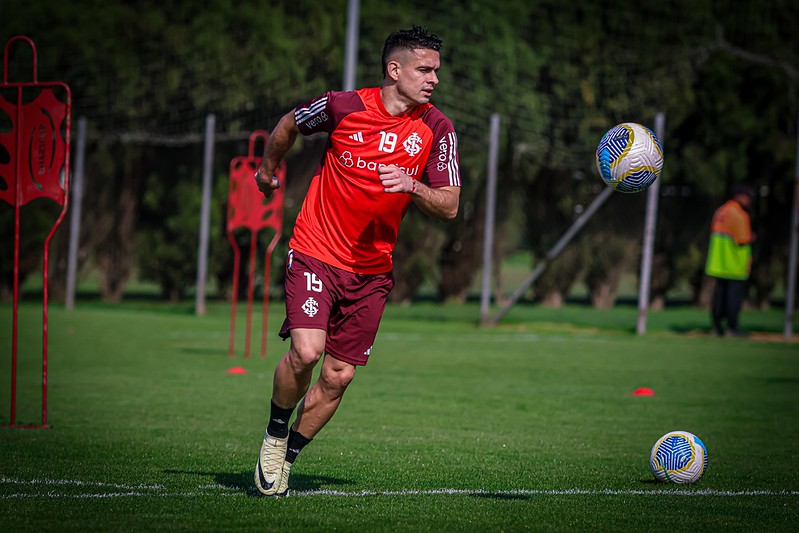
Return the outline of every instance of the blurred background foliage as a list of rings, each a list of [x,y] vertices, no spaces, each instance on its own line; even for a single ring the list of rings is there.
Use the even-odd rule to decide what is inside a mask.
[[[702,271],[710,217],[733,183],[748,182],[760,192],[752,213],[757,237],[751,304],[766,306],[784,282],[796,161],[799,65],[799,4],[793,1],[673,0],[632,4],[615,0],[564,3],[554,0],[395,1],[362,0],[356,86],[381,84],[380,54],[387,33],[417,23],[444,39],[439,86],[432,102],[450,116],[458,132],[463,183],[461,211],[455,223],[442,224],[410,210],[396,250],[396,301],[410,301],[426,291],[444,302],[470,297],[481,270],[489,119],[494,112],[502,117],[495,262],[522,254],[532,268],[603,188],[594,168],[594,149],[602,134],[616,123],[634,121],[653,127],[655,114],[665,113],[664,158],[651,299],[656,307],[682,286],[694,303],[704,305],[708,287]],[[181,299],[194,289],[196,270],[204,122],[208,113],[216,116],[216,135],[210,269],[219,297],[231,296],[232,252],[224,234],[229,163],[233,157],[246,154],[248,134],[257,129],[270,130],[289,108],[326,90],[342,89],[348,1],[188,1],[54,0],[6,0],[0,8],[0,42],[22,33],[37,43],[39,81],[66,81],[73,94],[73,123],[85,116],[89,127],[80,258],[81,278],[96,277],[102,299],[120,300],[133,279],[155,282],[162,298]],[[594,306],[613,306],[623,277],[637,275],[647,195],[614,194],[526,297],[557,306],[581,283]],[[273,294],[280,298],[281,271],[289,233],[326,139],[302,138],[289,154],[284,238],[274,257]],[[0,205],[2,297],[10,292],[13,212]],[[63,295],[69,218],[55,241],[51,291]],[[8,81],[31,80],[31,52],[19,43],[9,50]],[[43,200],[41,212],[25,208],[26,238],[35,244],[51,219]],[[40,269],[37,245],[27,243],[21,268],[23,278]],[[502,269],[495,269],[496,299],[504,299]],[[0,116],[0,132],[10,131],[10,119]]]

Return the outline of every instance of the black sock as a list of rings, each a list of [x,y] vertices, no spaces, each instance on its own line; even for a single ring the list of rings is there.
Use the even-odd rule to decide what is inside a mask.
[[[288,446],[286,454],[286,461],[293,464],[300,451],[313,440],[308,438],[307,438],[292,429],[289,433]]]
[[[267,433],[271,436],[279,438],[285,438],[289,432],[289,422],[294,408],[284,409],[278,406],[272,401],[271,404],[270,419],[267,428]]]

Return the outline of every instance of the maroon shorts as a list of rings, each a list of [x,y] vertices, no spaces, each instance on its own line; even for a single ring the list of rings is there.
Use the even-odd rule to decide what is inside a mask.
[[[385,307],[388,296],[394,285],[393,273],[373,274],[358,274],[343,270],[296,251],[290,249],[286,265],[285,287],[286,291],[286,317],[279,334],[284,340],[290,336],[290,330],[296,328],[320,329],[327,331],[325,352],[335,358],[348,363],[361,366],[367,363]]]

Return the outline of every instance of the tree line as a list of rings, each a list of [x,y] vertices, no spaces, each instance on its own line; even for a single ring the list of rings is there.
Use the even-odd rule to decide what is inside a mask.
[[[760,192],[752,214],[757,236],[751,302],[766,306],[785,276],[799,109],[797,89],[799,5],[781,0],[756,3],[674,0],[636,7],[609,0],[565,6],[555,0],[443,1],[433,6],[421,1],[361,2],[358,86],[379,85],[382,43],[389,31],[419,23],[443,38],[442,70],[433,103],[451,117],[458,132],[464,186],[460,216],[451,224],[440,224],[411,209],[396,250],[396,301],[409,301],[430,285],[440,300],[465,300],[481,266],[488,125],[492,112],[502,116],[497,231],[494,254],[497,265],[512,252],[528,251],[531,267],[540,260],[603,186],[593,166],[595,146],[602,134],[616,123],[634,121],[651,126],[658,111],[666,114],[665,154],[653,271],[652,302],[659,306],[676,287],[688,286],[695,304],[704,302],[708,288],[702,273],[710,216],[733,184],[747,182]],[[246,153],[248,132],[271,128],[288,108],[342,83],[347,1],[213,2],[199,10],[191,2],[56,1],[14,2],[0,21],[2,42],[17,34],[29,35],[38,45],[38,79],[68,82],[73,92],[73,117],[86,116],[89,128],[80,255],[82,276],[97,275],[102,299],[120,300],[132,278],[156,282],[164,299],[183,299],[195,284],[202,162],[201,130],[207,113],[217,117],[210,267],[221,298],[231,294],[232,254],[224,234],[229,161]],[[530,291],[529,297],[558,306],[578,282],[586,285],[594,306],[613,306],[622,277],[638,270],[646,195],[615,194]],[[325,139],[302,139],[288,155],[285,236],[275,255],[273,280],[278,287],[285,245]],[[23,278],[39,269],[41,241],[52,220],[51,206],[23,210]],[[0,296],[10,296],[13,211],[1,205]],[[63,290],[69,225],[64,224],[55,243],[51,289],[56,298]],[[10,80],[30,76],[26,52],[14,49],[9,60]],[[8,133],[10,121],[0,117],[0,132]],[[245,253],[249,236],[238,234]]]

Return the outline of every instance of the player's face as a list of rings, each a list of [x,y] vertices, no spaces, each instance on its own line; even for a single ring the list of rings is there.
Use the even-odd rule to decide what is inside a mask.
[[[399,95],[408,101],[418,105],[429,102],[434,89],[438,82],[437,72],[440,67],[440,55],[438,51],[426,49],[418,49],[404,52],[399,59],[399,67],[397,71],[397,88]]]

